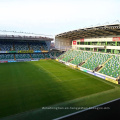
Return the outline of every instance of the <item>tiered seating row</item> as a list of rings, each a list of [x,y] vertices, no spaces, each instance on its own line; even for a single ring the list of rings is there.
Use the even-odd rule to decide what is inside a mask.
[[[114,54],[113,58],[110,59],[105,65],[103,69],[101,69],[100,73],[110,76],[116,78],[120,75],[120,56],[115,56]]]
[[[71,50],[72,51],[67,54],[66,55],[62,60],[66,62],[67,62],[71,59],[77,56],[81,53],[81,51]]]
[[[18,59],[31,59],[30,54],[15,54],[15,58]]]
[[[14,59],[14,54],[0,54],[0,60],[3,60]]]
[[[45,56],[42,54],[31,54],[31,57],[35,59],[39,59],[37,58],[41,59],[45,59]]]
[[[110,58],[110,55],[109,54],[95,53],[94,54],[89,60],[88,58],[88,61],[81,67],[84,67],[88,69],[93,70],[99,65],[101,65],[106,61],[108,60],[106,59]]]
[[[19,42],[20,43],[16,43],[14,44],[15,48],[15,51],[24,50],[29,50],[28,45],[29,44],[25,43]]]
[[[0,51],[8,51],[13,50],[13,44],[10,42],[0,42]]]
[[[12,51],[26,50],[35,50],[33,51],[40,50],[48,50],[48,48],[46,44],[47,43],[37,42],[11,42],[13,41],[9,42],[6,42],[0,41],[0,51],[10,51],[14,50]]]
[[[70,63],[77,65],[82,62],[83,62],[87,59],[92,55],[94,54],[92,52],[88,52],[82,51],[81,54],[77,54],[79,55],[75,57],[74,60],[73,59]]]
[[[55,58],[61,55],[63,53],[61,52],[50,52],[51,57]]]
[[[42,47],[41,43],[30,43],[30,50],[41,50],[42,48]]]
[[[58,57],[58,59],[61,59],[67,55],[72,51],[70,50],[67,51],[63,54]]]
[[[63,61],[68,62],[70,58],[71,59],[73,59],[73,60],[69,62],[71,63],[77,65],[82,62],[86,62],[81,66],[90,70],[93,70],[100,65],[103,65],[103,67],[99,72],[106,75],[116,78],[119,76],[120,76],[120,57],[119,55],[115,55],[102,53],[89,52],[85,51],[74,51],[76,50],[72,51],[73,50],[69,51],[68,51],[60,56],[61,57],[57,57],[59,58],[57,59],[62,58]]]
[[[51,58],[50,53],[46,53],[42,54],[43,53],[39,54],[33,54],[35,53],[32,54],[0,54],[0,60],[6,60],[10,59],[14,60],[14,55],[15,55],[15,59],[40,59]],[[61,53],[56,53],[59,54]],[[54,52],[54,54],[55,54],[55,53]],[[31,56],[30,57],[30,55],[31,55]]]
[[[56,57],[57,57],[61,55],[63,53],[59,52],[56,52],[55,58]]]

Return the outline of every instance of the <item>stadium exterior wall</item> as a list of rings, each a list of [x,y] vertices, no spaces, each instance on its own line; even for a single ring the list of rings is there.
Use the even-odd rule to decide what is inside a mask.
[[[77,49],[77,47],[88,48],[96,48],[107,49],[113,49],[120,50],[120,46],[106,46],[106,48],[105,47],[105,46],[92,45],[76,45],[72,46],[73,49]]]
[[[96,38],[94,37],[88,38],[84,38],[84,42],[91,42],[102,41],[100,42],[104,41],[102,42],[107,41],[113,41],[113,38],[118,37],[120,37],[120,35],[118,36],[119,35],[115,36],[108,36],[104,37],[106,36],[101,36]],[[74,39],[77,41],[81,41],[81,39]]]
[[[107,49],[111,50],[120,50],[120,45],[117,44],[120,44],[120,37],[118,36],[109,36],[107,37],[93,38],[91,38],[87,39],[89,38],[77,39],[72,41],[72,49],[76,49],[85,48],[83,49],[88,48],[97,48],[97,52],[98,50],[99,49],[104,49],[106,53]],[[105,44],[104,45],[100,44],[104,42]],[[95,42],[98,44],[94,45],[94,43]],[[115,51],[114,53],[118,53],[119,52]],[[110,45],[113,44],[115,45]],[[89,41],[89,45],[88,43]],[[111,44],[108,44],[109,43]]]
[[[64,38],[56,37],[55,40],[55,47],[58,49],[67,49],[72,48],[73,49],[77,49],[77,47],[88,48],[93,48],[108,49],[115,49],[113,50],[117,49],[115,50],[120,50],[120,46],[111,46],[97,45],[77,45],[77,42],[120,42],[120,35],[118,36],[119,35],[115,36],[105,36],[107,37],[102,36],[97,38],[93,37],[89,38],[78,39],[72,40]],[[116,40],[117,39],[119,40]]]
[[[61,50],[65,50],[73,48],[72,47],[72,40],[67,39],[63,38],[56,37],[55,40],[55,48]]]

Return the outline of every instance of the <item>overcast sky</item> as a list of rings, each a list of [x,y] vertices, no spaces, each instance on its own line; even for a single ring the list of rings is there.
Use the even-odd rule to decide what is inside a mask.
[[[91,25],[95,26],[98,24],[103,24],[107,22],[112,23],[117,20],[119,20],[120,22],[120,0],[0,0],[0,30],[4,30],[29,32],[43,34],[49,35],[53,35],[53,36],[60,33],[69,31],[85,27],[90,27]]]

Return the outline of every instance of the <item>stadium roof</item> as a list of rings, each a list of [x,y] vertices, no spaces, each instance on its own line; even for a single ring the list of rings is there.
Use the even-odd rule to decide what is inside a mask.
[[[116,35],[114,36],[119,35],[120,35],[120,24],[113,24],[109,25],[105,25],[93,27],[91,27],[75,30],[66,32],[56,35],[56,37],[66,38],[72,40],[83,38],[99,37],[102,36],[107,37],[105,36]]]
[[[23,33],[11,32],[6,31],[4,32],[5,31],[0,31],[0,40],[6,39],[9,40],[29,40],[42,41],[52,41],[53,39],[52,37],[44,36],[46,35],[32,34],[27,34]]]

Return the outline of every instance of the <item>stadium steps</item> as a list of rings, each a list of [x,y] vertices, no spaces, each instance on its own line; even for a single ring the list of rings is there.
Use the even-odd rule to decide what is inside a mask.
[[[66,62],[71,62],[74,58],[70,59]]]
[[[75,59],[73,58],[76,58],[80,53],[80,51],[76,51],[74,50],[72,51],[65,56],[62,60],[66,62],[68,62],[69,60],[69,62],[73,60]]]
[[[64,56],[60,58],[60,60],[64,58],[66,56]]]
[[[46,60],[46,57],[44,53],[43,55]]]
[[[85,61],[80,63],[77,65],[81,66],[85,63]]]
[[[44,48],[45,47],[41,46],[40,50],[44,50]]]
[[[91,55],[88,59],[85,60],[81,66],[82,66],[95,54]]]
[[[15,50],[15,46],[13,42],[13,50]]]
[[[59,56],[58,55],[58,59],[60,59],[60,60],[64,58],[64,57],[68,51],[67,51],[63,53]]]
[[[117,78],[120,82],[120,74]]]
[[[98,71],[104,66],[100,65],[98,66],[93,70],[97,72]]]
[[[118,76],[117,80],[118,78],[118,84],[120,84],[120,76]]]
[[[69,51],[65,52],[59,56],[64,56],[60,58],[59,59],[61,60],[68,55],[66,53]],[[68,53],[70,54],[72,51],[72,50]]]
[[[54,53],[55,58],[57,58],[57,52]]]
[[[52,52],[49,54],[51,58],[57,58],[59,54],[59,52],[57,55],[57,52],[53,52],[52,54]]]
[[[78,65],[82,65],[84,63],[82,62],[86,62],[84,61],[89,58],[93,53],[89,52],[91,53],[84,51],[86,52],[81,51],[75,58],[75,59],[70,62],[73,64]]]
[[[68,60],[68,62],[70,62],[75,59],[78,55],[75,56],[75,57]]]
[[[96,55],[95,54],[91,55],[88,59],[85,60],[85,64],[92,56]]]
[[[15,55],[14,53],[14,60],[16,60]]]
[[[53,56],[52,53],[49,53],[50,58],[55,58],[55,53]]]
[[[105,65],[109,60],[113,58],[113,57],[112,55],[109,59],[108,57],[108,60],[104,62],[101,66],[103,66],[96,72],[98,72],[103,69]]]
[[[33,61],[32,55],[31,57],[31,53],[30,55],[30,56]]]
[[[28,42],[28,47],[30,51],[30,46]]]

